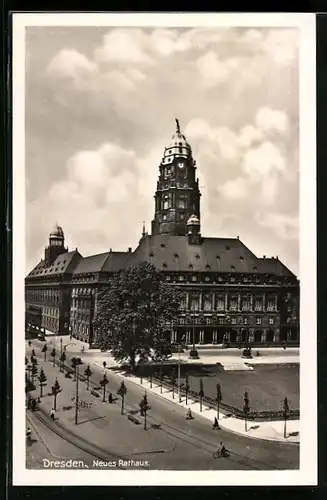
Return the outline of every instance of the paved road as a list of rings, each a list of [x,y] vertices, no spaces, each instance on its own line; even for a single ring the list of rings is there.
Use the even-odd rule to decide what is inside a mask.
[[[219,469],[232,470],[236,469],[251,470],[294,469],[299,468],[299,446],[295,444],[288,444],[252,439],[230,433],[226,431],[213,431],[208,420],[200,416],[192,421],[185,421],[185,410],[158,396],[149,393],[148,397],[151,408],[148,421],[150,425],[160,425],[161,429],[156,431],[163,434],[162,438],[171,441],[174,445],[165,453],[144,457],[144,459],[149,459],[153,469],[188,470],[204,470]],[[126,380],[127,391],[125,407],[129,410],[132,408],[137,409],[144,392],[142,388]],[[221,439],[230,451],[232,456],[227,460],[213,460],[212,453],[217,447]],[[120,385],[122,378],[106,369],[109,380],[108,391],[115,393]],[[77,355],[87,362],[91,362],[92,356],[83,353],[75,346],[68,346],[67,351],[67,365],[71,356]],[[103,377],[103,368],[92,365],[92,378],[96,383]],[[44,343],[34,340],[33,345],[37,355],[42,359],[40,348]],[[150,437],[145,431],[141,438],[146,442]],[[118,433],[122,431],[118,428],[114,430]]]
[[[61,438],[39,419],[37,413],[27,412],[26,417],[26,427],[29,426],[32,431],[32,435],[31,442],[26,444],[26,467],[33,469],[48,469],[49,471],[50,466],[49,462],[60,461],[75,460],[81,462],[87,461],[88,463],[92,461],[94,457],[93,457],[66,440]]]

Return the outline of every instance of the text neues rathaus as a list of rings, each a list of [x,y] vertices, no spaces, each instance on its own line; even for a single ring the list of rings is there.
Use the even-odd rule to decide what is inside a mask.
[[[28,275],[25,280],[26,318],[26,330],[30,332],[42,331],[58,334],[70,334],[95,346],[98,332],[93,331],[92,321],[96,313],[98,292],[107,286],[113,273],[142,261],[149,261],[161,271],[163,280],[184,291],[179,315],[171,328],[172,342],[178,342],[184,337],[187,343],[191,343],[195,324],[195,344],[220,344],[223,340],[237,344],[249,341],[254,344],[267,345],[290,344],[299,345],[299,280],[277,257],[257,257],[237,238],[205,237],[201,235],[200,220],[200,191],[192,151],[176,120],[177,129],[164,153],[160,166],[155,197],[155,210],[151,234],[146,233],[144,229],[137,247],[134,251],[130,248],[125,252],[110,251],[101,254],[84,257],[77,251],[69,251],[64,245],[64,232],[57,224],[50,234],[44,257]]]

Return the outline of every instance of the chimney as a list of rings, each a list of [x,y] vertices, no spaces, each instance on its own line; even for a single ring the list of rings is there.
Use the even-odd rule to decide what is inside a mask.
[[[132,249],[131,247],[128,247],[128,253],[131,253]]]

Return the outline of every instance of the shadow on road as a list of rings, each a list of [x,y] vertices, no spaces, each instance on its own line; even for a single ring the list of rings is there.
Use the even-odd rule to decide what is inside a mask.
[[[79,425],[90,422],[98,420],[101,420],[105,418],[104,416],[100,416],[98,417],[93,418],[89,419],[86,419],[82,421],[78,422],[78,426]]]

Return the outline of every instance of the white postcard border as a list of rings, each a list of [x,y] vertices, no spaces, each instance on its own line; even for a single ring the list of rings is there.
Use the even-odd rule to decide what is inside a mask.
[[[223,485],[317,485],[317,366],[316,351],[317,347],[316,332],[316,172],[315,39],[315,14],[220,14],[174,13],[166,14],[142,13],[83,14],[15,13],[13,19],[13,223],[13,375],[13,485]],[[25,266],[25,107],[25,26],[91,26],[107,26],[192,27],[199,26],[280,27],[299,28],[300,32],[300,269],[301,294],[300,301],[301,315],[300,384],[300,409],[301,413],[300,430],[300,470],[294,471],[181,471],[127,471],[79,470],[29,470],[25,468],[25,423],[24,370],[25,321],[24,288]]]

